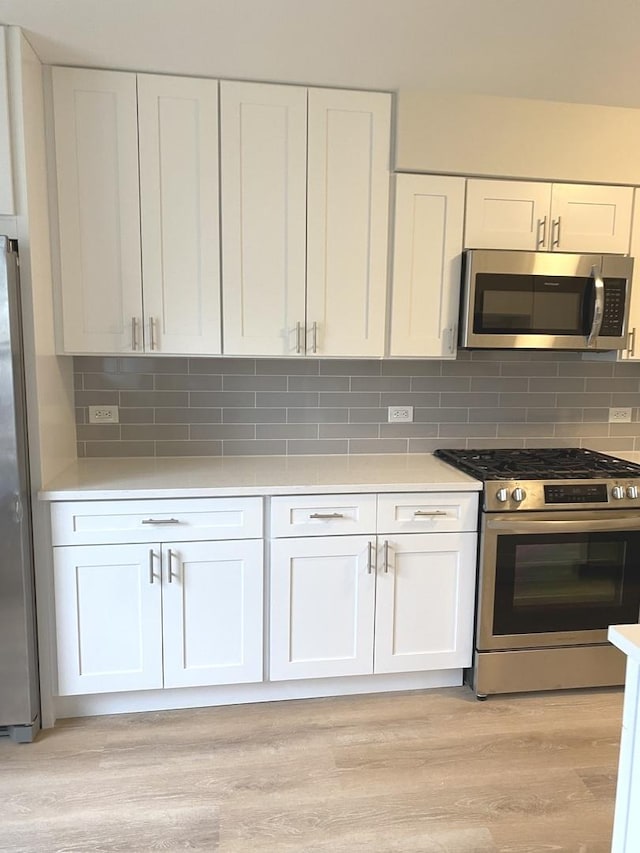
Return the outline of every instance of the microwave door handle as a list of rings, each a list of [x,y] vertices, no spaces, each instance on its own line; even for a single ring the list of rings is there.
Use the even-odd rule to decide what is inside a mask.
[[[587,338],[587,347],[595,347],[602,323],[604,311],[604,283],[599,269],[595,265],[592,269],[592,275],[594,279],[594,288],[595,298],[593,318],[590,332]]]
[[[487,530],[494,530],[512,534],[583,532],[618,530],[638,530],[637,520],[630,518],[597,520],[593,519],[576,521],[570,520],[521,521],[517,519],[510,521],[487,521]]]

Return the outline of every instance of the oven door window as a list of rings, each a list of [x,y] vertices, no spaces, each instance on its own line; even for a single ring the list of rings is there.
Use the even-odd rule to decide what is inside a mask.
[[[473,329],[475,333],[500,334],[584,335],[590,325],[588,318],[593,314],[592,303],[593,279],[581,277],[528,275],[520,274],[477,273],[475,282],[476,290]]]
[[[498,537],[493,633],[497,635],[507,635],[603,629],[613,624],[638,622],[640,591],[638,564],[640,559],[640,532],[613,532],[539,535],[502,535]]]

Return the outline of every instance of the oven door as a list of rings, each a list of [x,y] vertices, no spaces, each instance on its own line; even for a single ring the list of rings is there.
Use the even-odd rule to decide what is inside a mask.
[[[610,511],[598,512],[563,512],[484,514],[482,526],[477,628],[476,633],[478,650],[529,648],[606,642],[608,625],[638,622],[640,611],[640,514]]]

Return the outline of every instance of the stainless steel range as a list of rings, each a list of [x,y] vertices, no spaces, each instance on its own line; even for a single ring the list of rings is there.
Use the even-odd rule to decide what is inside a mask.
[[[640,465],[584,449],[438,450],[434,455],[484,482],[481,514],[474,664],[469,679],[479,698],[497,693],[624,684],[625,657],[607,641],[608,625],[638,622],[640,615]]]

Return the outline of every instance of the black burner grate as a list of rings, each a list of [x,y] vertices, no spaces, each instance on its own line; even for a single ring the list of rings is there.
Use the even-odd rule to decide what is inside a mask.
[[[578,448],[533,448],[529,449],[461,450],[439,449],[433,454],[457,468],[481,480],[500,480],[603,479],[611,477],[640,477],[640,465],[619,459],[594,451]]]

